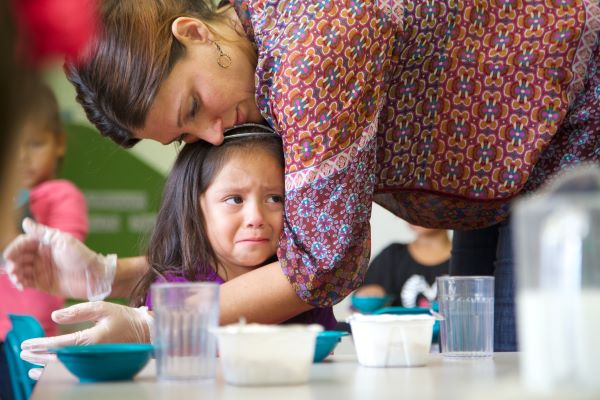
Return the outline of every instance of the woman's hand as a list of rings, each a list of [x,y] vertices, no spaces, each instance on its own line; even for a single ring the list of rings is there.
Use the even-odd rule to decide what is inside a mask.
[[[115,274],[117,261],[116,255],[103,256],[92,251],[81,242],[70,235],[34,222],[30,219],[26,219],[23,223],[24,234],[19,236],[8,246],[3,255],[6,262],[6,271],[14,285],[18,288],[29,287],[36,288],[53,294],[82,299],[86,298],[93,301],[104,299],[110,293]]]
[[[91,321],[95,322],[95,327],[60,336],[35,338],[24,341],[21,346],[21,358],[31,363],[43,366],[50,362],[56,360],[56,355],[49,350],[70,345],[86,345],[102,343],[146,343],[150,342],[153,318],[148,312],[146,307],[134,308],[106,302],[89,302],[75,305],[52,313],[52,319],[59,324],[70,324]],[[36,368],[29,371],[29,376],[33,379],[38,380],[41,374],[41,369]]]

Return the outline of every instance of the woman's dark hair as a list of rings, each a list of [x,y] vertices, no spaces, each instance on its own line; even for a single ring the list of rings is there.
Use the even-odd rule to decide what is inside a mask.
[[[89,120],[95,125],[102,135],[108,137],[121,146],[128,148],[136,144],[140,140],[133,137],[132,131],[143,127],[150,107],[154,100],[160,85],[167,77],[177,60],[184,54],[185,48],[176,40],[171,31],[171,25],[176,18],[183,16],[198,18],[208,24],[223,21],[224,17],[209,0],[100,0],[99,16],[101,28],[97,36],[77,59],[67,60],[65,70],[67,77],[75,87],[77,94],[77,100],[83,107]]]
[[[222,145],[215,146],[203,141],[198,141],[184,146],[178,156],[165,184],[161,204],[147,250],[147,260],[150,268],[138,283],[131,297],[131,304],[136,305],[144,304],[151,284],[159,278],[183,277],[190,281],[195,281],[199,275],[205,273],[201,268],[214,268],[217,272],[218,264],[215,254],[208,240],[205,223],[200,205],[200,196],[205,192],[228,159],[239,154],[249,154],[261,150],[275,157],[283,168],[284,162],[281,141],[279,137],[267,128],[252,124],[231,129],[225,133],[225,139]]]

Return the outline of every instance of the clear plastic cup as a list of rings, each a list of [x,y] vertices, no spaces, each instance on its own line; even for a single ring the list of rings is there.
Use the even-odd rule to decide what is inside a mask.
[[[600,335],[600,242],[600,190],[588,192],[544,193],[523,199],[516,204],[514,217],[517,282],[517,320],[521,377],[528,388],[535,391],[552,391],[564,388],[600,392],[600,381],[597,376],[600,369],[600,347],[597,342]],[[575,187],[579,176],[573,175],[570,186]]]
[[[217,344],[214,329],[218,327],[219,321],[219,285],[215,283],[204,283],[159,283],[151,286],[154,316],[154,325],[153,329],[158,378],[162,380],[209,380],[215,378]]]
[[[440,326],[440,338],[441,350],[444,357],[459,358],[476,358],[493,356],[494,306],[494,278],[490,276],[443,276],[437,278],[439,312],[444,318]]]

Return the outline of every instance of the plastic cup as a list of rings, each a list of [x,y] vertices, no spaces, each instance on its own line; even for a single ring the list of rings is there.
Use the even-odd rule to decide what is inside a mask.
[[[443,276],[437,278],[439,312],[445,319],[441,321],[440,338],[441,350],[444,357],[455,358],[471,358],[490,357],[493,353],[494,305],[494,278],[490,276]]]
[[[600,195],[597,191],[589,193],[543,193],[525,198],[516,203],[514,216],[516,265],[517,281],[517,305],[520,372],[523,382],[528,389],[541,392],[551,392],[562,389],[579,391],[592,390],[596,396],[600,391],[600,381],[597,376],[600,369],[600,347],[597,342],[600,335],[600,231]],[[575,174],[570,187],[578,186],[585,187]]]
[[[216,354],[217,344],[214,329],[218,327],[219,319],[219,287],[217,283],[165,283],[155,284],[151,286],[154,316],[154,339],[157,368],[157,375],[160,380],[207,380],[214,379],[216,368]]]

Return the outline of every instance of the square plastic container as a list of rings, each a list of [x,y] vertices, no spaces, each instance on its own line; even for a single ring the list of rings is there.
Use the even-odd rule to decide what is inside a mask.
[[[308,381],[315,351],[316,335],[324,329],[319,325],[290,325],[234,324],[216,329],[218,339],[219,351],[225,381],[230,384],[255,386],[262,385],[283,385],[302,384]]]
[[[347,319],[350,324],[359,363],[364,366],[371,367],[414,367],[426,365],[429,359],[429,355],[435,318],[430,315],[393,315],[389,314],[375,315],[368,315],[354,314]]]

